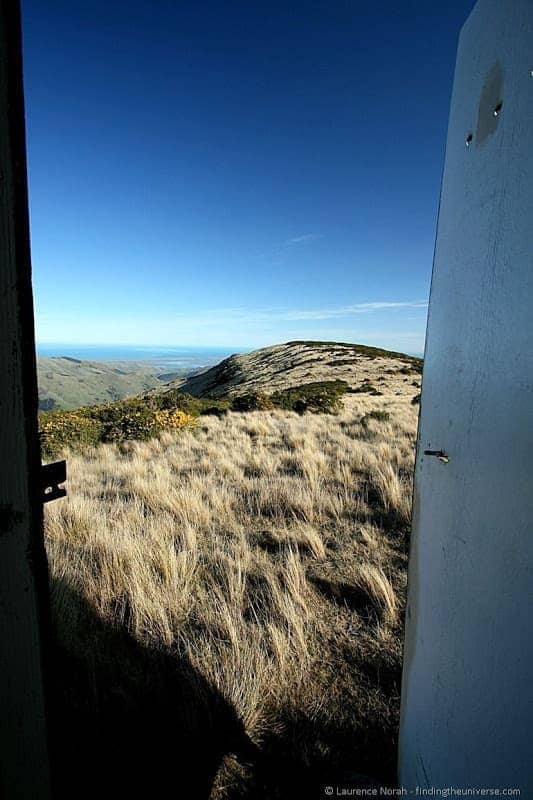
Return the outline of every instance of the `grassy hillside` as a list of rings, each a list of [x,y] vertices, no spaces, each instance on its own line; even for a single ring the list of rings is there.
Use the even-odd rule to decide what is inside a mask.
[[[111,770],[104,783],[122,797],[141,789],[165,797],[166,780],[177,781],[184,796],[231,800],[322,796],[321,786],[331,780],[355,783],[354,771],[394,780],[411,487],[418,408],[411,403],[412,388],[375,397],[369,392],[343,394],[344,408],[334,415],[299,413],[278,408],[198,417],[195,425],[141,442],[121,440],[69,457],[69,497],[46,506],[46,529],[57,645],[55,671],[58,718],[56,746],[65,796],[80,773],[88,796],[97,796],[103,778],[97,768]]]
[[[113,402],[129,396],[137,395],[156,387],[161,388],[169,381],[176,378],[179,373],[164,373],[158,366],[145,362],[96,362],[76,359],[68,357],[38,357],[39,407],[43,410],[48,409],[75,408],[83,405]]]
[[[150,439],[165,430],[177,430],[194,425],[198,417],[211,415],[220,417],[230,412],[243,412],[281,408],[299,413],[337,413],[342,407],[342,397],[350,390],[346,383],[339,381],[331,381],[308,384],[269,394],[255,392],[237,395],[230,399],[214,400],[210,398],[196,398],[175,389],[127,399],[113,403],[85,406],[72,410],[43,411],[39,413],[39,431],[42,457],[46,460],[58,456],[65,448],[81,452],[102,443]]]
[[[231,356],[200,375],[174,381],[173,386],[195,396],[218,398],[243,392],[264,391],[273,392],[308,383],[336,380],[342,380],[355,389],[366,384],[380,383],[378,390],[387,393],[405,393],[404,384],[419,378],[423,361],[412,356],[362,345],[326,342],[296,341],[260,349],[249,353]]]
[[[220,399],[239,394],[261,393],[274,394],[304,384],[344,381],[351,390],[404,394],[411,376],[411,382],[418,380],[422,361],[411,356],[361,345],[337,343],[296,341],[230,357],[210,369],[166,371],[147,361],[97,362],[65,357],[38,357],[39,406],[41,410],[75,409],[83,406],[110,403],[152,391],[156,394],[169,388],[200,398]]]

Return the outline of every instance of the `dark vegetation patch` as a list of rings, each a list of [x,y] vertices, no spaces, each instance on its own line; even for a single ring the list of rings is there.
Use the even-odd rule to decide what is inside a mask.
[[[344,365],[355,365],[359,364],[359,359],[355,358],[350,358],[344,359],[341,358],[327,362],[327,366],[334,367]]]
[[[368,621],[375,617],[375,610],[373,601],[365,591],[353,583],[346,583],[341,580],[323,577],[311,573],[308,577],[310,581],[317,589],[322,594],[331,601],[358,613],[364,619]]]
[[[205,413],[214,413],[214,408],[224,411],[229,410],[230,402],[228,399],[215,399],[207,397],[200,398],[181,391],[177,389],[173,389],[168,391],[138,398],[142,402],[150,401],[154,402],[158,409],[169,410],[178,409],[193,416],[198,416]]]
[[[278,470],[279,474],[287,475],[300,478],[304,476],[304,471],[302,466],[298,459],[293,457],[289,457],[284,459]]]
[[[330,381],[312,382],[299,386],[277,391],[272,394],[272,401],[275,407],[296,412],[302,414],[308,411],[316,413],[337,413],[340,409],[342,396],[348,391],[348,384],[341,380]]]
[[[164,383],[168,383],[173,380],[174,380],[180,376],[180,372],[169,372],[165,373],[161,373],[156,376],[158,380]],[[122,373],[125,374],[127,373]]]
[[[237,395],[232,399],[231,406],[231,411],[242,412],[270,410],[274,408],[274,404],[270,396],[261,392],[249,392],[251,393]]]
[[[245,620],[259,624],[263,624],[270,618],[272,611],[272,595],[270,586],[265,576],[259,573],[251,572],[246,575],[246,579],[243,602],[243,616]]]
[[[423,368],[423,360],[421,359],[414,359],[409,362],[411,368],[411,372],[415,373],[422,374]]]
[[[323,359],[319,358],[310,358],[306,359],[298,360],[295,361],[287,367],[284,368],[277,371],[278,373],[290,371],[288,370],[293,369],[300,367],[309,366],[314,366],[318,363],[323,363]]]
[[[246,465],[243,470],[243,474],[245,478],[256,479],[262,477],[264,473],[262,469],[258,467]]]
[[[230,381],[237,377],[241,374],[241,369],[237,361],[234,358],[230,357],[223,361],[215,368],[217,373],[217,381],[222,382]]]
[[[205,416],[215,416],[220,418],[228,414],[228,409],[219,405],[211,405],[200,411],[200,415]]]
[[[391,418],[389,413],[383,410],[376,409],[378,410],[373,410],[364,415],[361,420],[361,424],[365,428],[370,420],[376,420],[381,422],[385,422],[390,421]]]
[[[274,555],[278,553],[283,549],[284,543],[276,534],[276,533],[270,530],[262,530],[252,534],[252,538],[254,545],[268,553]]]
[[[352,387],[348,389],[349,392],[354,394],[361,393],[367,393],[374,396],[381,396],[383,393],[379,390],[367,379],[362,384],[357,387]]]

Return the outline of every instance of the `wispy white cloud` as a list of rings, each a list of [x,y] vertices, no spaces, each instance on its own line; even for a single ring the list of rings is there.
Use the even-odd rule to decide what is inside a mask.
[[[176,315],[176,320],[181,322],[188,321],[192,324],[202,327],[220,327],[226,323],[239,323],[243,325],[263,325],[312,320],[335,320],[352,317],[357,315],[408,309],[427,309],[427,301],[415,300],[417,301],[378,301],[315,309],[294,309],[278,307],[252,308],[244,308],[240,307],[216,309],[196,313],[192,315]]]
[[[231,307],[170,313],[162,310],[145,309],[143,314],[135,315],[128,313],[108,315],[87,312],[74,315],[70,313],[37,314],[37,331],[40,342],[64,341],[95,343],[169,344],[173,343],[197,345],[228,344],[232,345],[242,343],[256,346],[296,338],[328,338],[375,343],[402,349],[411,336],[417,340],[415,350],[422,350],[425,314],[421,313],[417,331],[404,330],[408,317],[401,311],[418,309],[422,312],[427,308],[427,302],[421,300],[403,301],[371,301],[334,307],[304,309],[280,307],[265,307],[259,308]]]
[[[324,238],[323,234],[313,233],[296,236],[289,239],[282,243],[282,247],[289,247],[293,245],[301,244],[310,242],[315,241],[319,239]]]
[[[377,302],[371,302],[355,304],[334,308],[290,311],[286,312],[284,319],[289,320],[312,320],[310,319],[320,320],[333,319],[347,317],[357,314],[396,309],[400,309],[427,308],[427,301],[405,301],[383,302],[379,301]]]

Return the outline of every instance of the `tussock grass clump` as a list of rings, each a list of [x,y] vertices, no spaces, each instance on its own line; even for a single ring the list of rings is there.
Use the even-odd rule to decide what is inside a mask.
[[[192,763],[207,782],[205,790],[192,782],[194,796],[219,798],[311,796],[324,775],[355,768],[383,779],[394,779],[399,700],[406,557],[416,418],[408,399],[384,401],[383,415],[374,414],[375,399],[351,396],[338,416],[276,410],[203,416],[195,428],[164,432],[151,440],[105,444],[69,459],[69,498],[46,506],[46,534],[53,591],[54,624],[63,666],[57,670],[67,748],[61,757],[90,775],[104,752],[120,752],[113,769],[127,771],[119,759],[136,759],[135,785],[143,786],[144,774],[152,789],[172,757],[181,781]],[[169,744],[167,723],[171,718],[175,737]],[[372,431],[360,421],[366,416],[372,418]]]
[[[380,422],[388,422],[390,419],[390,413],[382,409],[374,409],[364,414],[361,420],[361,424],[366,427],[368,424],[369,420],[377,420]]]

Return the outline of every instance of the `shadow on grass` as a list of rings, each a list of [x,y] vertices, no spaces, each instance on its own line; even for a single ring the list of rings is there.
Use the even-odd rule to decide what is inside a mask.
[[[52,591],[56,636],[53,649],[50,734],[55,800],[91,800],[147,798],[230,798],[234,800],[288,800],[297,797],[322,797],[325,784],[339,784],[362,787],[377,785],[345,769],[346,764],[359,764],[364,771],[391,780],[393,753],[385,746],[379,724],[357,731],[349,724],[335,726],[292,709],[281,710],[282,726],[274,733],[265,735],[259,749],[248,737],[234,707],[181,654],[139,644],[123,627],[118,628],[104,622],[80,595],[62,581],[53,580]],[[326,745],[329,755],[320,756],[321,744]]]
[[[369,725],[365,731],[354,731],[350,725],[329,724],[324,720],[318,720],[294,709],[287,709],[287,714],[282,714],[284,730],[282,734],[266,735],[262,743],[261,758],[256,762],[243,794],[238,795],[239,800],[283,800],[322,798],[327,796],[326,787],[338,787],[338,793],[345,789],[345,796],[355,796],[355,790],[366,788],[382,789],[394,785],[394,767],[390,760],[391,752],[384,753],[382,731]],[[369,775],[381,775],[381,781],[375,780]],[[369,759],[369,751],[374,753]]]
[[[52,670],[50,735],[55,800],[95,798],[174,797],[208,798],[217,772],[225,755],[233,753],[244,763],[254,759],[256,750],[231,704],[179,654],[140,645],[127,631],[107,625],[81,597],[61,581],[54,581],[51,588],[55,607],[61,616],[61,639],[56,635],[52,655]]]

